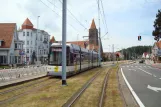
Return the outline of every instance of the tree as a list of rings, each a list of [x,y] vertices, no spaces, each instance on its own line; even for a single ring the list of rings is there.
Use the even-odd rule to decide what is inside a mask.
[[[153,37],[154,35],[154,40],[159,41],[159,40],[161,37],[161,10],[158,10],[158,14],[156,14],[156,18],[154,22],[154,25],[153,25],[155,29],[154,30],[152,33]]]
[[[121,53],[122,52],[124,56],[125,57],[123,58],[128,60],[132,58],[130,57],[138,58],[139,56],[143,56],[141,55],[145,52],[151,53],[151,50],[152,46],[133,46],[135,47],[130,47],[126,49],[120,50],[119,52]]]

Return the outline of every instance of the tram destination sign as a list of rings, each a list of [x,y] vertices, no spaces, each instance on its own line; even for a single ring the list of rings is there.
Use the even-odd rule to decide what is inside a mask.
[[[52,48],[52,51],[58,51],[58,52],[62,51],[62,48]]]

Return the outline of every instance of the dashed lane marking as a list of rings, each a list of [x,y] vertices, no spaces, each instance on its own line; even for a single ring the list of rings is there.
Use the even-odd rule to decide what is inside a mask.
[[[152,75],[152,74],[140,68],[137,68],[144,72],[150,75]]]

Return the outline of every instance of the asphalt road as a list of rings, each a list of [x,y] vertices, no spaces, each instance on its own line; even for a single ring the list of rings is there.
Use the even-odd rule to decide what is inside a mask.
[[[122,65],[121,67],[126,78],[129,83],[141,101],[144,105],[146,107],[161,107],[161,69],[155,68],[149,65],[144,64],[134,63],[135,64],[126,65]]]

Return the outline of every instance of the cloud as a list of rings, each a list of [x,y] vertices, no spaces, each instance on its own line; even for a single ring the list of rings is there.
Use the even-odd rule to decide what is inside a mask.
[[[102,42],[104,51],[108,51],[109,45],[115,44],[119,48],[126,48],[131,46],[152,44],[154,41],[151,35],[153,29],[153,24],[157,11],[160,7],[161,0],[127,0],[102,0],[108,29],[108,35],[104,37],[110,39],[105,41],[102,37]],[[62,3],[58,0],[22,0],[8,0],[2,0],[0,6],[1,8],[0,13],[4,16],[0,18],[0,22],[13,22],[17,23],[18,29],[27,17],[31,20],[35,28],[37,27],[37,16],[40,16],[39,21],[39,28],[47,31],[50,35],[54,35],[57,41],[62,39],[62,16],[61,18],[62,12]],[[71,41],[79,39],[84,41],[83,36],[88,36],[88,30],[90,26],[92,20],[94,17],[97,28],[98,28],[98,19],[97,0],[68,0],[67,5],[68,10],[67,13],[67,41]],[[107,32],[106,26],[102,23],[102,17],[101,20],[101,37]],[[140,34],[142,37],[142,41],[140,42],[137,41],[137,36]],[[81,24],[69,13],[71,12],[81,23]],[[47,6],[43,5],[44,2]],[[103,8],[100,6],[101,10]],[[87,28],[87,30],[84,29]]]

